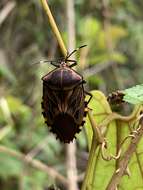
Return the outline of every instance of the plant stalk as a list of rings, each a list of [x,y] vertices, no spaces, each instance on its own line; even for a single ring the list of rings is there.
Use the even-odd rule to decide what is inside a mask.
[[[90,151],[88,161],[87,167],[84,178],[81,190],[85,190],[89,189],[87,190],[92,190],[92,180],[93,174],[92,176],[93,172],[94,164],[95,153],[98,146],[98,145],[95,135],[93,134],[92,142]]]
[[[52,14],[48,5],[47,1],[45,0],[41,0],[41,2],[46,13],[49,19],[50,24],[53,32],[55,35],[59,45],[61,49],[63,55],[66,57],[67,53],[67,50],[64,43],[60,33],[57,26]]]

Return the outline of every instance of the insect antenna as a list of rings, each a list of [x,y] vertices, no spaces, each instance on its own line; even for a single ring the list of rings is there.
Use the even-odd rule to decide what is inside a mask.
[[[65,62],[67,61],[75,63],[69,67],[71,67],[75,65],[76,63],[76,61],[74,60],[68,60],[69,57],[80,49],[87,46],[88,45],[83,45],[74,50],[69,54],[67,54],[66,58],[62,57],[55,60],[54,59],[50,60],[41,60],[35,63],[32,63],[31,66],[43,63],[50,63],[56,67],[59,67],[62,61],[66,61]]]
[[[73,54],[80,49],[87,46],[88,45],[83,45],[74,50],[69,54],[67,55],[65,60],[66,60]]]
[[[61,62],[62,61],[66,58],[62,57],[60,58],[59,58],[55,60],[51,59],[53,60],[41,60],[37,62],[31,64],[31,66],[37,65],[38,64],[49,63],[57,67],[59,67],[59,66]]]

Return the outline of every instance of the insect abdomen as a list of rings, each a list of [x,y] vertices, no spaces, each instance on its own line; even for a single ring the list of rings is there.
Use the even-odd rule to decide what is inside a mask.
[[[49,88],[44,82],[43,84],[43,100],[42,105],[43,111],[43,115],[45,119],[46,124],[51,128],[50,131],[56,134],[58,139],[63,142],[65,143],[69,143],[71,141],[75,138],[75,134],[80,132],[80,126],[84,125],[83,118],[86,114],[85,109],[84,94],[84,90],[82,85],[78,85],[78,86],[71,90],[61,91],[54,90]]]

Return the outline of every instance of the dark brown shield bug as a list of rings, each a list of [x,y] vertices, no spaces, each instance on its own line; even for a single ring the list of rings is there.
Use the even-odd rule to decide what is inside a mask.
[[[43,88],[42,107],[43,111],[42,113],[45,119],[45,123],[50,127],[50,131],[54,133],[61,142],[68,143],[73,140],[74,137],[75,139],[75,134],[80,132],[80,127],[84,125],[85,121],[83,120],[86,115],[87,111],[87,106],[91,98],[92,97],[90,93],[86,92],[83,85],[85,82],[82,76],[74,70],[71,68],[77,64],[78,63],[74,60],[69,60],[69,57],[75,52],[79,49],[79,48],[78,48],[66,56],[66,58],[61,61],[53,62],[50,63],[56,67],[56,68],[44,76],[42,77],[43,83]],[[85,101],[85,96],[87,93],[90,97],[88,101]],[[81,46],[80,49],[81,48],[85,46]]]

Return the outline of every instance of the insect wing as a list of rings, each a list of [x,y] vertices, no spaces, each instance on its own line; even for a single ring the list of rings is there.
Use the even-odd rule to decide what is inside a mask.
[[[59,111],[59,110],[57,106],[58,102],[57,103],[57,99],[54,94],[52,90],[46,85],[45,84],[44,82],[43,84],[43,97],[42,106],[43,112],[42,112],[47,124],[49,125],[49,126],[53,124],[53,121],[55,116]]]
[[[68,105],[68,109],[67,109],[69,114],[72,115],[76,123],[79,125],[81,124],[84,116],[84,111],[85,107],[84,100],[85,96],[84,94],[84,90],[82,85],[78,86],[73,90],[73,91],[69,99]]]

